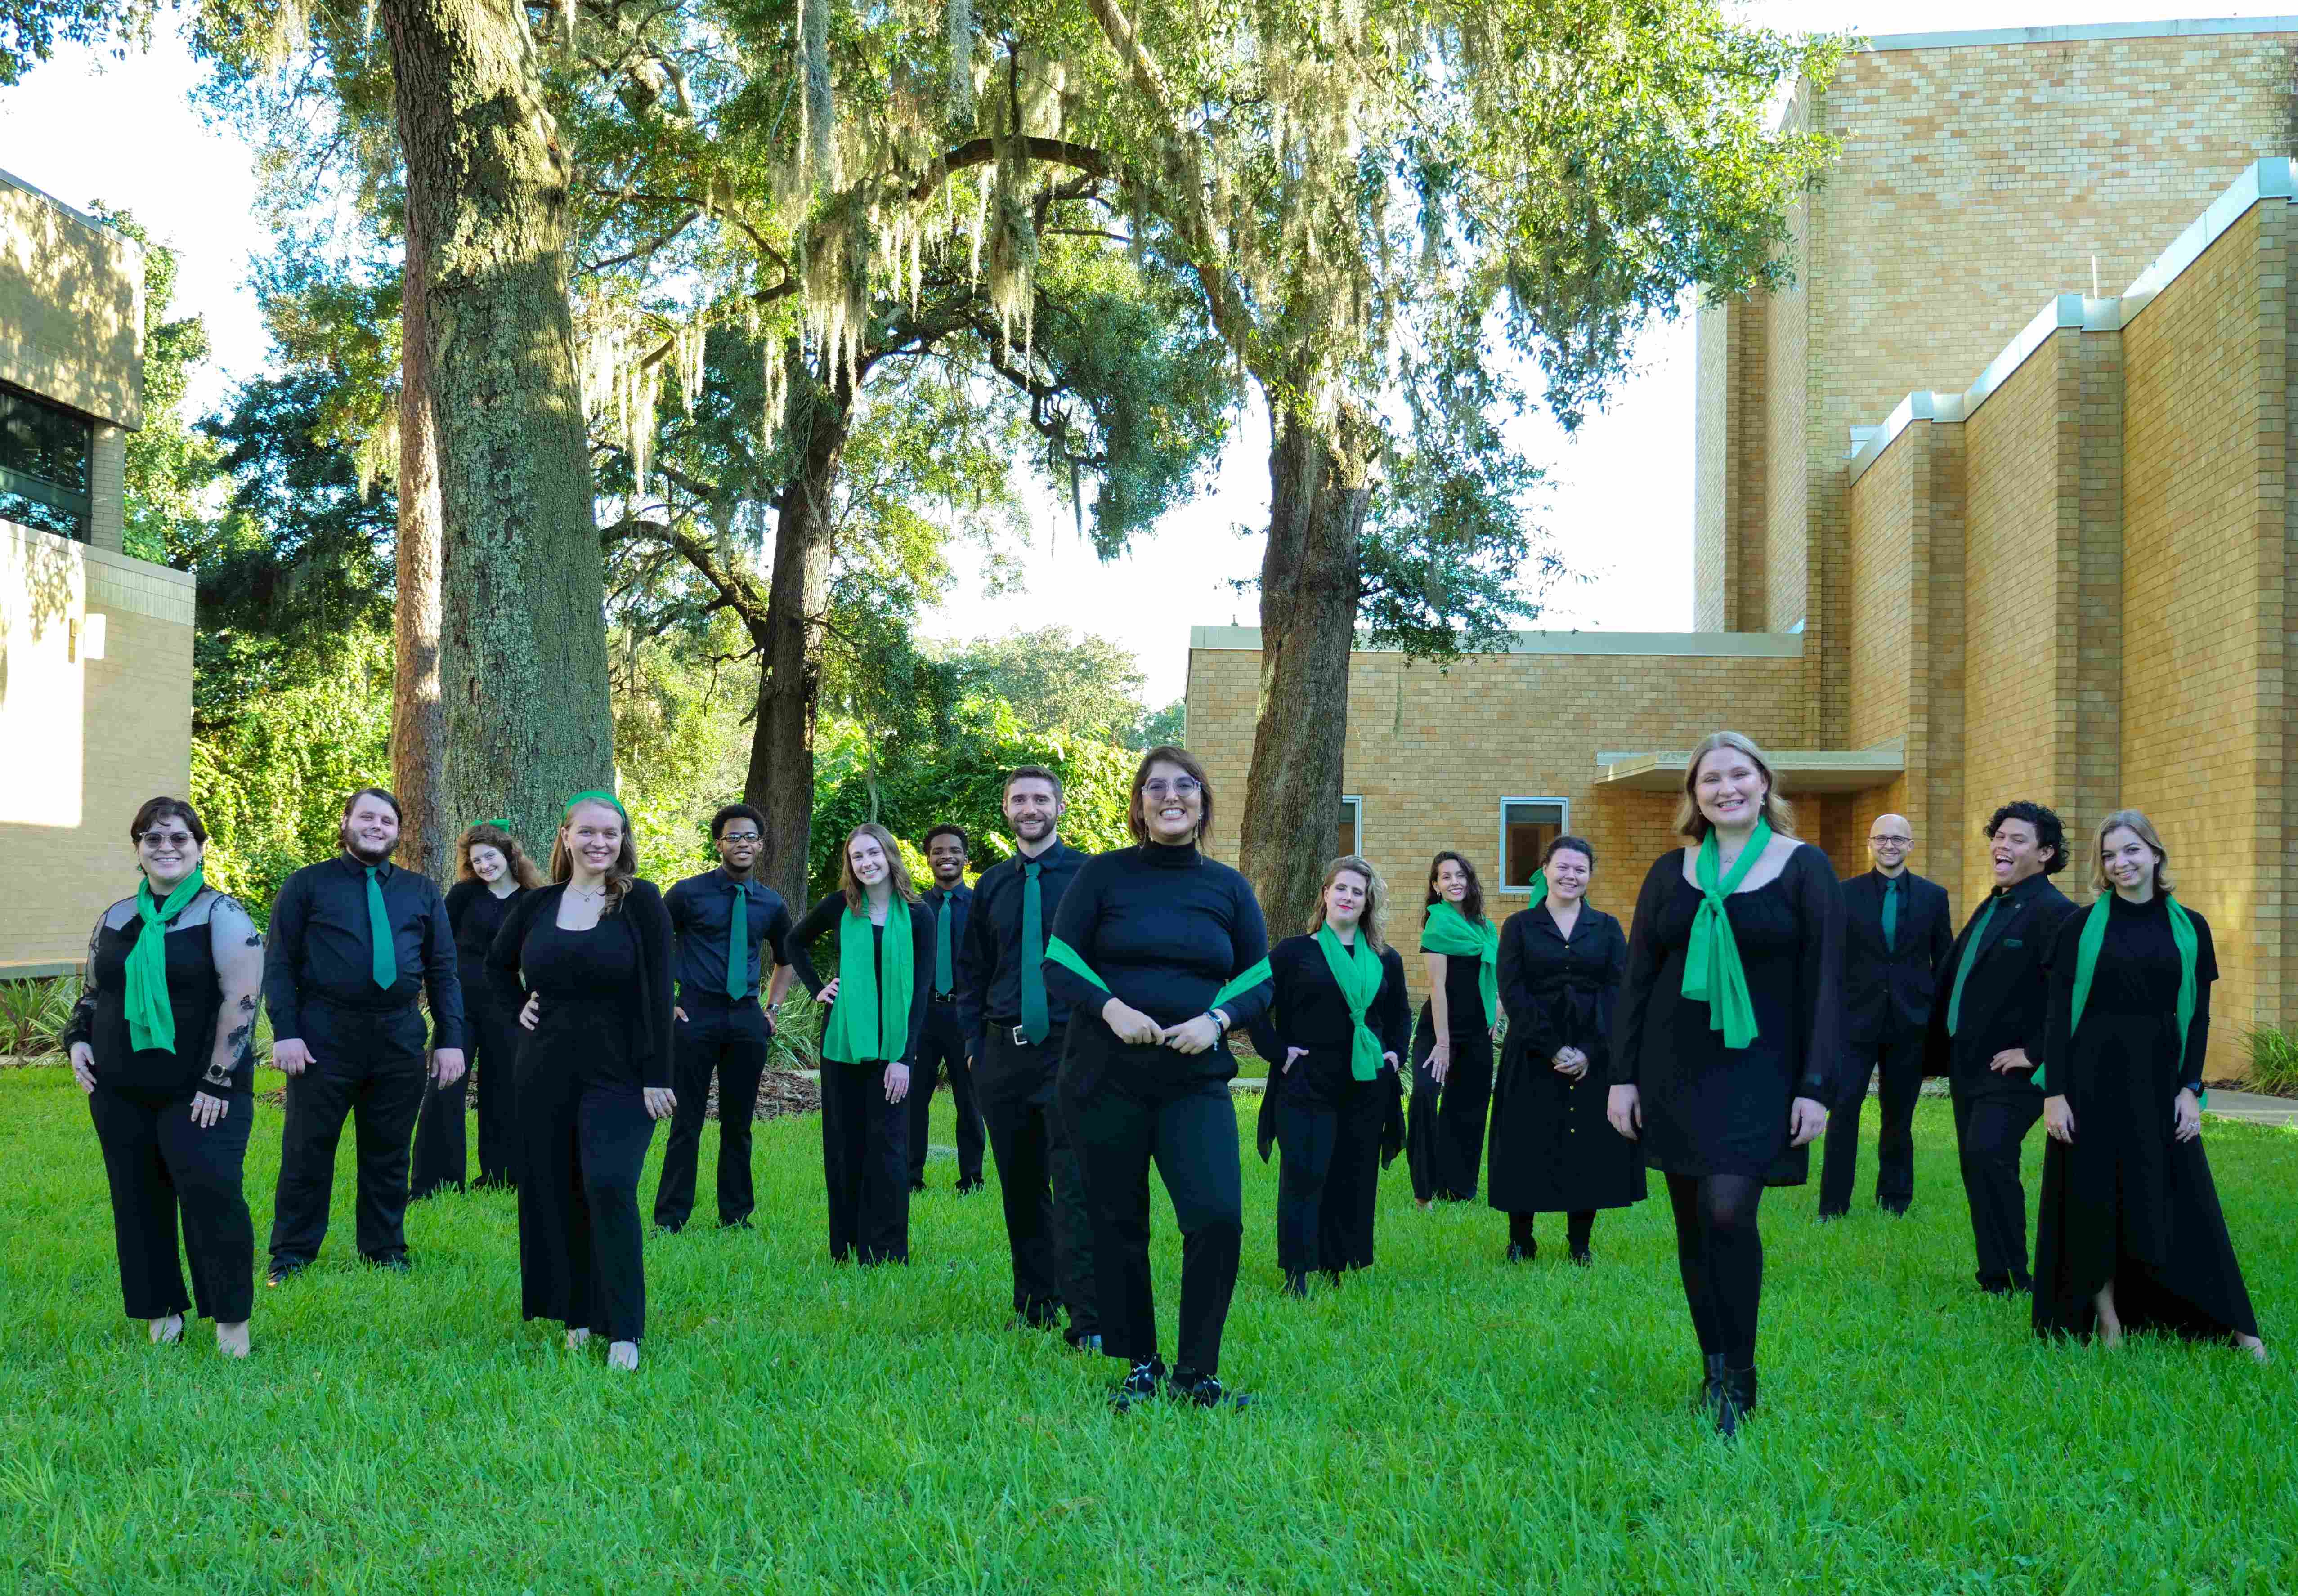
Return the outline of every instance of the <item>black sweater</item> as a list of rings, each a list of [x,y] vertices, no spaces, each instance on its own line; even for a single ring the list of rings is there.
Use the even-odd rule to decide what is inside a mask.
[[[1274,992],[1268,1011],[1249,1028],[1255,1048],[1268,1062],[1272,1078],[1284,1071],[1287,1048],[1298,1046],[1319,1054],[1336,1054],[1345,1068],[1352,1045],[1352,1026],[1345,1001],[1315,935],[1300,935],[1284,939],[1269,953]],[[1394,947],[1385,947],[1380,955],[1384,981],[1365,1018],[1385,1052],[1404,1058],[1409,1046],[1411,1018],[1401,958]]]
[[[614,913],[602,914],[596,930],[581,935],[608,935],[618,930],[634,942],[634,979],[629,987],[611,991],[571,989],[563,996],[573,1001],[612,1001],[625,1027],[628,1059],[646,1087],[670,1088],[673,1076],[673,996],[671,985],[671,928],[660,891],[652,881],[634,881]],[[556,883],[518,894],[488,955],[488,971],[494,993],[514,1013],[524,1006],[529,988],[522,969],[528,936],[539,922],[554,928],[566,884]]]
[[[914,1057],[926,1020],[933,972],[935,922],[933,914],[922,903],[907,905],[913,946],[913,987],[907,1035],[899,1057],[887,1062],[906,1064]],[[788,937],[787,950],[791,967],[808,993],[818,996],[827,983],[820,975],[810,954],[814,944],[826,933],[836,932],[848,906],[842,891],[834,891],[818,901]],[[885,926],[872,925],[875,966],[882,972]],[[889,903],[889,922],[902,901],[897,897]]]
[[[1161,1025],[1179,1024],[1208,1012],[1219,989],[1269,955],[1263,916],[1249,883],[1236,869],[1203,856],[1196,847],[1146,844],[1096,855],[1085,864],[1061,901],[1053,931],[1108,984],[1107,993],[1049,957],[1044,964],[1048,993],[1083,1013],[1099,1017],[1103,1005],[1112,996]],[[1273,990],[1265,980],[1224,1005],[1231,1028],[1249,1027],[1267,1012]]]

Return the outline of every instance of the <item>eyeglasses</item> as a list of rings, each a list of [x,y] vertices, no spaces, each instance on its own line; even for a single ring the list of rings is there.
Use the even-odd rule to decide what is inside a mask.
[[[1912,837],[1889,836],[1871,836],[1870,840],[1872,845],[1879,847],[1909,847],[1912,843]]]
[[[761,834],[755,831],[736,832],[730,830],[722,834],[721,841],[727,843],[756,843],[761,839]]]
[[[1149,798],[1161,800],[1168,797],[1186,797],[1200,793],[1203,790],[1203,783],[1186,775],[1170,781],[1156,780],[1145,783],[1143,792]]]
[[[179,848],[186,848],[196,840],[192,833],[181,831],[167,832],[148,830],[139,837],[139,842],[157,847],[171,846]]]

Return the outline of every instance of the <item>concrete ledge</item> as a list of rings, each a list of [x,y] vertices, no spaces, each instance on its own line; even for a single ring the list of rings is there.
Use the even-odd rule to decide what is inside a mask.
[[[2122,39],[2286,33],[2298,31],[2298,15],[2254,18],[2182,19],[1877,36],[1865,41],[1863,47],[1868,53],[1978,46],[2035,45]]]
[[[1523,632],[1511,633],[1507,648],[1494,654],[1519,655],[1799,658],[1804,651],[1801,633],[1615,633],[1591,632]],[[1191,650],[1222,651],[1258,651],[1261,645],[1259,627],[1192,626]],[[1352,653],[1402,653],[1398,649],[1357,648]]]
[[[41,963],[0,963],[0,981],[52,979],[57,977],[76,977],[81,974],[83,966],[82,961]]]

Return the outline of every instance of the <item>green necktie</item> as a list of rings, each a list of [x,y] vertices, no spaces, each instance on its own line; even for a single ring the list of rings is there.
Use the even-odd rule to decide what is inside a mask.
[[[1021,865],[1024,881],[1021,921],[1021,1008],[1023,1035],[1032,1043],[1042,1043],[1050,1032],[1049,1011],[1043,970],[1045,946],[1040,863],[1031,862]]]
[[[1881,921],[1882,936],[1888,952],[1895,950],[1897,917],[1897,895],[1899,883],[1897,878],[1887,878],[1884,886]]]
[[[748,939],[747,888],[743,882],[734,881],[728,938],[727,992],[730,998],[739,1003],[748,994]]]
[[[946,891],[942,894],[937,914],[937,951],[933,989],[936,995],[946,997],[952,988],[951,896]]]
[[[368,907],[372,952],[372,977],[378,988],[388,990],[396,984],[398,974],[392,930],[378,878],[377,867],[366,867]]]
[[[1947,1034],[1952,1038],[1956,1034],[1959,1023],[1960,1005],[1965,982],[1974,964],[1989,922],[1997,905],[2001,901],[2000,895],[1990,895],[1988,902],[1971,930],[1960,962],[1951,996],[1947,1021]]]

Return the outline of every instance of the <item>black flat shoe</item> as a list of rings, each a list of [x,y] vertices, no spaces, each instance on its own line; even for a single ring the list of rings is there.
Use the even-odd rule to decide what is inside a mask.
[[[1241,1410],[1254,1405],[1254,1398],[1248,1393],[1228,1392],[1215,1377],[1196,1375],[1194,1371],[1184,1369],[1176,1370],[1167,1388],[1169,1396],[1184,1404],[1199,1408]]]
[[[1115,1387],[1110,1399],[1110,1407],[1118,1414],[1128,1413],[1135,1408],[1157,1398],[1161,1393],[1165,1384],[1165,1369],[1160,1359],[1134,1363],[1128,1377]]]

